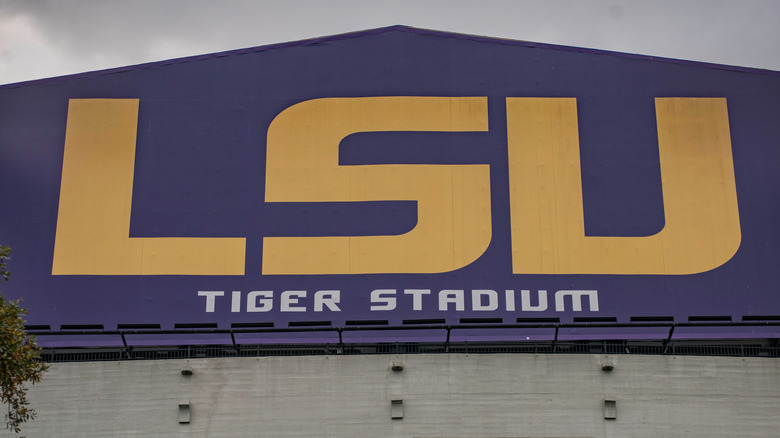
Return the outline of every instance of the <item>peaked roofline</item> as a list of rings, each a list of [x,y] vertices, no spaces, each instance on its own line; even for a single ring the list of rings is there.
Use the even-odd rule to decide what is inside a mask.
[[[687,60],[604,50],[509,39],[419,28],[403,25],[394,25],[385,27],[370,29],[299,40],[225,51],[143,63],[51,77],[0,85],[0,89],[22,87],[123,72],[210,59],[285,48],[312,45],[397,31],[425,35],[523,47],[536,48],[621,57],[625,58],[710,68],[732,71],[776,76],[780,76],[780,71],[749,67],[744,67],[698,61]]]

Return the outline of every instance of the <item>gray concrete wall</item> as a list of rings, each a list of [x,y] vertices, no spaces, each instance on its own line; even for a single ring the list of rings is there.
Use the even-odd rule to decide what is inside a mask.
[[[776,359],[653,356],[634,356],[490,354],[476,355],[442,354],[438,355],[277,357],[53,364],[43,381],[30,389],[31,400],[40,417],[22,428],[27,437],[122,437],[147,436],[226,437],[532,437],[780,437],[780,361]],[[391,419],[391,398],[395,393],[403,399],[403,419]],[[179,400],[191,401],[191,423],[179,424]],[[604,420],[604,396],[616,400],[617,419]],[[614,371],[606,372],[600,368],[605,359],[614,361]],[[403,362],[403,371],[390,370],[393,360]],[[184,377],[179,371],[190,366],[194,375]]]

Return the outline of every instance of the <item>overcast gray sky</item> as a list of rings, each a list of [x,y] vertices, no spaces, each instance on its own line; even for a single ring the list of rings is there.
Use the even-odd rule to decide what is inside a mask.
[[[398,24],[455,32],[735,65],[780,70],[780,0],[659,0],[655,1],[613,0],[484,0],[474,1],[452,0],[333,1],[297,0],[275,1],[223,0],[0,0],[0,84],[10,83],[173,58],[297,40]]]

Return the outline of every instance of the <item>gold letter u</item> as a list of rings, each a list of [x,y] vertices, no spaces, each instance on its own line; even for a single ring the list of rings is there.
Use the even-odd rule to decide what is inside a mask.
[[[693,274],[715,269],[733,257],[741,243],[741,235],[726,102],[725,98],[656,98],[656,108],[659,151],[666,226],[655,235],[643,237],[617,237],[585,236],[576,103],[575,98],[507,98],[507,111],[511,208],[513,273],[520,274]]]

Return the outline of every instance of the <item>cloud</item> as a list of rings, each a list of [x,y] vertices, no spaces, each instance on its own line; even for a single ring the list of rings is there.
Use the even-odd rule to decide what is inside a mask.
[[[564,0],[554,1],[482,0],[478,2],[462,0],[331,1],[297,0],[266,2],[231,0],[216,2],[205,0],[129,1],[107,0],[80,1],[34,0],[0,0],[0,82],[4,83],[29,79],[309,38],[396,24],[473,34],[738,65],[780,69],[780,2],[769,0],[706,0],[650,1]]]
[[[22,73],[35,77],[41,77],[58,67],[58,55],[55,48],[37,31],[27,16],[23,15],[0,16],[0,77],[5,82],[27,79],[18,75],[21,66],[25,66]]]

